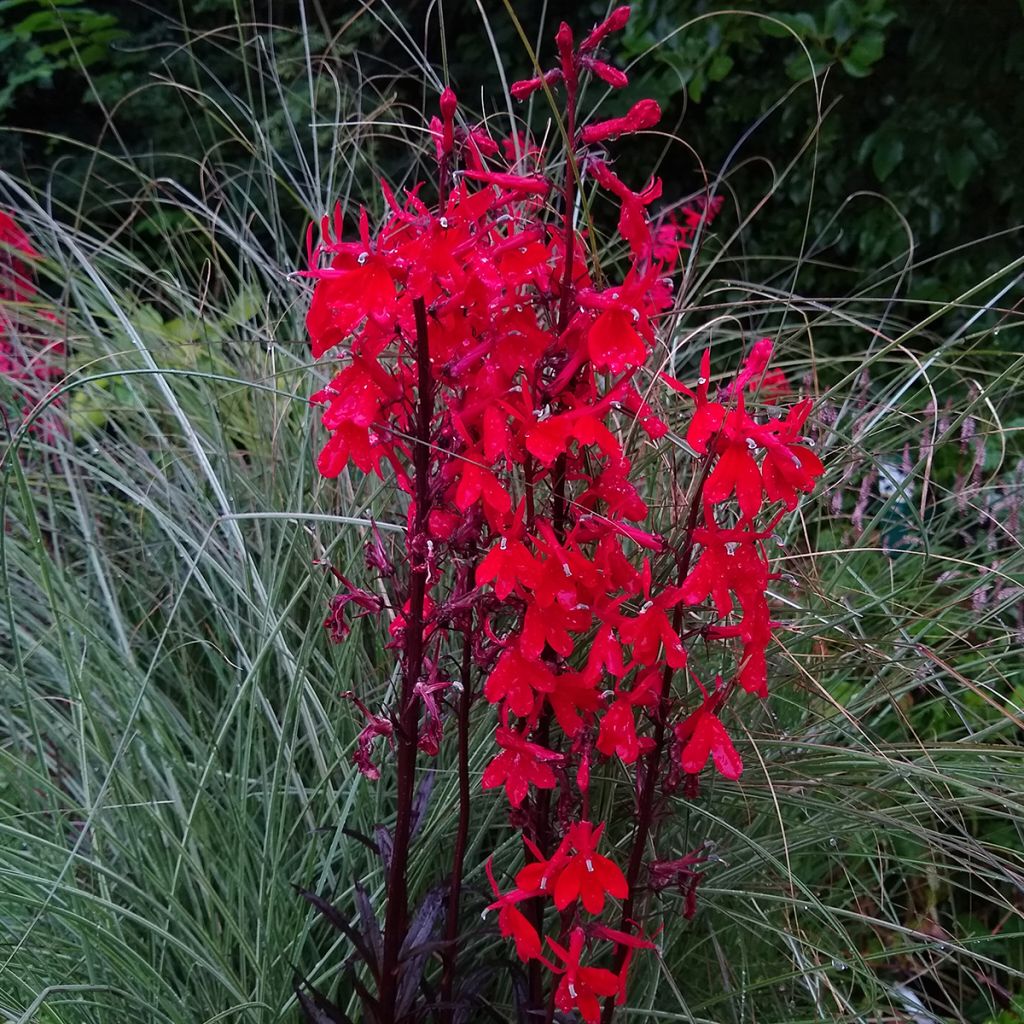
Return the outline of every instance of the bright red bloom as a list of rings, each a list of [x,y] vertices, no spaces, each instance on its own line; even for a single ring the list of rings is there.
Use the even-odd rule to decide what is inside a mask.
[[[570,827],[562,846],[575,851],[560,872],[554,890],[554,901],[557,908],[562,911],[578,899],[589,913],[601,914],[607,895],[617,899],[624,899],[628,893],[626,880],[621,870],[608,858],[595,852],[604,828],[603,823],[595,829],[589,822],[581,821]]]
[[[621,236],[629,245],[635,258],[645,258],[650,255],[652,243],[650,223],[645,209],[661,196],[662,187],[660,179],[652,178],[641,192],[635,193],[616,176],[604,162],[596,161],[590,165],[590,172],[600,185],[617,196],[622,204],[618,226]]]
[[[497,597],[502,601],[506,600],[513,591],[524,588],[531,589],[536,588],[541,572],[541,566],[537,560],[528,550],[522,540],[502,536],[478,565],[475,578],[478,586],[491,581]]]
[[[693,677],[704,694],[704,698],[699,708],[675,727],[675,735],[680,747],[680,765],[687,774],[695,774],[701,771],[710,756],[720,774],[731,780],[739,779],[743,769],[742,761],[722,723],[715,713],[726,697],[729,690],[717,688],[710,696],[700,682]]]
[[[539,789],[554,789],[556,779],[550,763],[560,763],[564,760],[563,756],[535,743],[526,740],[524,734],[506,727],[498,726],[495,738],[502,751],[485,769],[482,779],[482,789],[489,789],[504,785],[510,804],[514,807],[519,807],[525,799],[531,785]]]
[[[631,690],[624,690],[620,683],[616,683],[616,698],[601,717],[600,730],[596,744],[598,751],[607,756],[618,755],[625,764],[634,764],[639,756],[650,748],[652,740],[639,738],[636,731],[635,708],[640,707],[653,707],[658,703],[660,686],[660,674],[657,668],[653,668],[640,675]]]
[[[514,903],[502,897],[493,872],[492,859],[488,858],[485,867],[496,900],[487,909],[499,909],[498,923],[501,936],[513,939],[518,957],[524,962],[534,959],[542,959],[542,941],[536,929]]]
[[[606,969],[581,966],[581,959],[586,936],[581,928],[572,930],[568,951],[549,937],[548,942],[556,954],[566,965],[555,994],[555,1006],[564,1013],[577,1009],[586,1024],[598,1024],[600,1017],[600,1007],[599,998],[617,995],[620,985],[620,979],[615,973]]]
[[[666,663],[673,668],[682,668],[686,663],[687,657],[679,636],[673,629],[667,611],[675,606],[683,597],[681,589],[674,587],[664,587],[658,595],[652,597],[651,588],[652,583],[650,563],[645,559],[641,579],[643,603],[636,617],[619,616],[617,623],[618,634],[625,643],[632,645],[633,657],[642,665],[653,666],[659,663],[659,652],[663,649]]]
[[[487,700],[492,703],[504,703],[505,709],[518,716],[525,717],[534,711],[538,693],[550,694],[556,687],[556,679],[547,666],[538,659],[526,658],[517,644],[505,649],[487,680],[484,691]]]

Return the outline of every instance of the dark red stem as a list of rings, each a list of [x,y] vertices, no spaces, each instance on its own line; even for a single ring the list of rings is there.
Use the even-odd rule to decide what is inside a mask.
[[[426,552],[426,529],[429,500],[429,464],[433,399],[425,300],[418,298],[413,301],[416,325],[416,358],[418,375],[416,441],[413,453],[415,512],[407,546],[410,562],[409,597],[405,628],[404,666],[400,699],[395,722],[397,802],[390,869],[388,873],[388,900],[385,918],[380,989],[380,1024],[397,1024],[396,1016],[399,958],[408,923],[407,867],[411,836],[420,701],[414,690],[422,674],[425,650],[424,608],[427,577]]]

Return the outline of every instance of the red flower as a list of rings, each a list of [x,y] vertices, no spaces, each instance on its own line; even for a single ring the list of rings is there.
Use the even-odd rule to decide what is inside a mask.
[[[586,938],[582,929],[576,927],[571,934],[568,950],[549,938],[548,942],[556,954],[566,965],[555,994],[555,1005],[561,1012],[569,1012],[577,1008],[586,1024],[598,1024],[600,1017],[600,1007],[599,998],[617,995],[620,985],[620,978],[613,972],[605,969],[582,966],[580,960]]]
[[[390,259],[371,250],[367,213],[362,209],[360,219],[360,243],[341,243],[339,231],[335,242],[326,239],[323,249],[335,253],[329,268],[309,271],[319,281],[307,316],[306,325],[311,337],[314,357],[318,357],[343,341],[368,317],[381,322],[392,321],[397,312],[397,292]],[[340,226],[340,212],[336,217],[336,226]],[[328,221],[324,217],[325,233]]]
[[[560,872],[554,890],[554,901],[557,909],[563,910],[578,899],[589,913],[598,914],[602,912],[606,895],[623,900],[628,894],[628,887],[623,873],[611,860],[597,853],[596,849],[604,828],[603,823],[595,829],[589,822],[582,821],[571,826],[562,847],[570,847],[575,851]]]
[[[484,692],[489,703],[503,703],[506,709],[517,716],[524,717],[530,714],[534,709],[538,693],[550,694],[556,687],[556,678],[541,660],[524,657],[518,645],[512,645],[503,652],[486,682]]]
[[[489,858],[485,865],[486,872],[496,899],[487,909],[499,909],[498,923],[501,936],[513,939],[518,957],[524,962],[534,959],[542,959],[542,941],[535,928],[513,902],[502,896],[493,873],[492,858]]]
[[[632,191],[601,161],[594,161],[589,168],[591,174],[600,185],[617,196],[622,204],[618,226],[620,235],[629,245],[635,258],[646,258],[651,252],[652,237],[646,208],[661,196],[662,187],[660,179],[652,179],[639,194]]]
[[[633,657],[642,665],[653,666],[659,663],[659,652],[663,647],[665,660],[670,667],[680,669],[686,664],[687,656],[678,635],[673,629],[667,611],[682,600],[682,591],[675,587],[664,588],[656,597],[651,598],[651,572],[649,560],[645,559],[641,579],[642,595],[645,600],[638,614],[634,618],[619,617],[617,627],[619,635],[624,642],[632,645]]]
[[[596,744],[598,751],[607,756],[618,755],[625,764],[635,763],[639,756],[651,747],[652,740],[638,738],[636,730],[635,707],[649,707],[657,705],[660,685],[660,673],[656,667],[642,674],[637,680],[631,690],[624,690],[618,682],[616,686],[616,698],[601,718],[599,735]]]
[[[527,741],[524,734],[500,725],[496,731],[496,741],[503,751],[489,763],[483,774],[482,789],[489,789],[504,785],[509,801],[513,807],[519,807],[526,797],[531,785],[539,789],[554,789],[556,779],[550,763],[561,763],[565,758],[538,744]]]
[[[491,581],[496,596],[504,602],[514,590],[525,588],[530,589],[536,587],[541,571],[541,567],[537,560],[528,550],[522,540],[501,536],[498,543],[492,546],[488,553],[477,567],[475,578],[478,586]]]
[[[687,774],[698,774],[711,756],[717,770],[725,777],[732,780],[739,779],[743,769],[742,761],[722,723],[715,713],[728,694],[728,689],[717,688],[710,696],[696,677],[693,677],[704,694],[704,699],[700,707],[675,727],[675,734],[680,747],[680,765]]]

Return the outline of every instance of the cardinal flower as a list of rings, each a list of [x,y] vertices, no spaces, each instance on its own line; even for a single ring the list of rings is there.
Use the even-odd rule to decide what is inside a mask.
[[[581,966],[581,958],[585,942],[585,934],[581,928],[575,928],[570,936],[568,951],[549,937],[548,941],[555,953],[566,965],[555,994],[555,1005],[561,1012],[570,1012],[576,1008],[586,1024],[598,1024],[600,1017],[600,998],[617,995],[620,985],[620,978],[613,972],[606,969]]]
[[[498,909],[499,913],[498,919],[499,929],[502,936],[513,940],[517,954],[523,962],[535,959],[542,959],[542,942],[536,929],[514,903],[502,897],[493,872],[492,859],[488,858],[485,867],[496,900],[487,909]]]
[[[499,658],[485,685],[484,694],[490,703],[504,703],[505,709],[518,716],[527,716],[534,710],[538,693],[550,694],[556,688],[556,678],[542,661],[525,657],[517,644],[506,649]]]
[[[503,751],[492,760],[483,773],[482,788],[487,789],[504,786],[509,800],[513,807],[519,807],[525,799],[531,785],[539,789],[553,789],[556,781],[551,763],[560,763],[564,760],[563,756],[526,739],[524,732],[517,732],[505,726],[499,726],[496,731],[496,741]]]
[[[618,755],[625,764],[634,764],[639,756],[648,749],[653,741],[639,738],[636,731],[635,707],[654,706],[658,701],[660,674],[656,667],[642,674],[630,690],[623,689],[620,682],[616,684],[615,699],[601,717],[600,728],[596,744],[598,750],[607,756]]]
[[[704,696],[701,706],[675,727],[675,735],[680,747],[679,756],[681,766],[686,773],[692,775],[700,772],[711,757],[716,768],[726,779],[735,780],[739,778],[743,769],[742,761],[722,723],[715,713],[728,695],[728,690],[720,687],[721,679],[716,680],[716,690],[710,694],[694,675],[694,679]]]
[[[606,896],[623,900],[628,894],[628,887],[622,871],[608,858],[596,852],[604,827],[603,823],[595,829],[590,822],[582,821],[571,826],[564,842],[574,851],[559,875],[554,890],[554,900],[557,908],[562,911],[578,899],[589,913],[598,914],[602,912]]]

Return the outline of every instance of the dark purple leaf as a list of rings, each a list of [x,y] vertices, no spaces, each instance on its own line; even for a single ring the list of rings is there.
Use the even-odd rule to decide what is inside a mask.
[[[428,769],[424,774],[415,794],[411,810],[411,829],[410,838],[415,838],[426,817],[426,813],[436,778],[436,772],[432,769]]]
[[[411,951],[428,940],[433,932],[435,927],[444,916],[447,888],[439,886],[427,892],[413,914],[405,937],[402,944],[399,959],[406,957]]]
[[[352,1024],[351,1019],[342,1011],[325,997],[305,979],[297,975],[293,979],[293,986],[295,994],[304,1018],[310,1024]]]
[[[426,945],[432,936],[435,928],[444,918],[446,889],[438,886],[427,893],[413,914],[399,954],[400,968],[396,1005],[396,1014],[400,1018],[410,1010],[423,978],[423,970],[430,953],[418,951]]]
[[[359,917],[365,942],[375,955],[374,970],[377,974],[383,954],[382,935],[378,919],[374,912],[367,891],[358,880],[354,885],[355,902]]]
[[[379,854],[379,850],[378,845],[375,841],[365,834],[349,827],[342,827],[342,833],[359,841],[375,854]]]
[[[379,1019],[378,1012],[379,1007],[377,1002],[363,983],[350,963],[346,969],[346,975],[360,999],[362,1010],[361,1024],[377,1024]]]
[[[375,841],[376,849],[381,857],[384,864],[385,870],[390,871],[390,867],[393,848],[393,838],[389,829],[383,825],[376,825],[374,829]]]
[[[308,890],[299,889],[300,894],[337,930],[346,936],[352,944],[359,956],[371,969],[376,970],[376,958],[373,952],[356,930],[333,905],[316,894]]]

